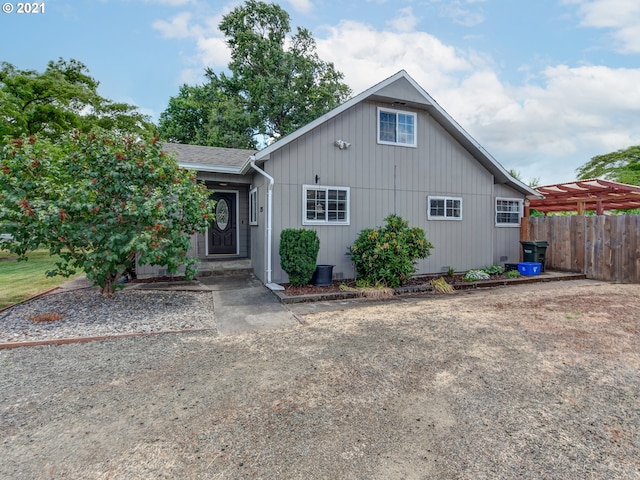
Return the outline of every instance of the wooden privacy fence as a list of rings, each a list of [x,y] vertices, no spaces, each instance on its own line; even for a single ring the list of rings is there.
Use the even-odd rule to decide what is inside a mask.
[[[554,217],[535,217],[523,218],[521,238],[532,241],[547,241],[549,245],[546,251],[545,267],[549,269],[572,271],[584,273],[588,278],[625,283],[640,283],[640,215],[617,215],[615,216],[576,216]]]

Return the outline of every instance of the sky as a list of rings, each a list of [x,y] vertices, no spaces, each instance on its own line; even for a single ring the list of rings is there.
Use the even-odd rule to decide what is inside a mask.
[[[472,136],[507,169],[515,169],[526,183],[536,179],[543,185],[576,180],[576,170],[594,156],[640,144],[640,2],[636,0],[283,0],[276,2],[290,14],[293,28],[308,28],[315,39],[321,60],[333,62],[355,95],[404,69]],[[0,59],[22,69],[44,70],[48,61],[73,58],[85,64],[92,76],[100,82],[99,93],[106,98],[133,104],[156,121],[183,84],[200,84],[207,66],[217,72],[225,71],[231,57],[218,26],[224,15],[243,2],[192,0],[46,0],[29,3],[37,13],[18,13],[19,2],[0,0]]]

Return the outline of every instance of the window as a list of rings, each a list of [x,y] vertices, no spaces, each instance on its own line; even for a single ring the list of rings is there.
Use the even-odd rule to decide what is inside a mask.
[[[257,187],[249,191],[249,225],[258,225],[258,218],[257,214],[258,208],[258,192]]]
[[[522,200],[518,199],[502,198],[496,198],[496,226],[520,226],[520,218],[522,215]]]
[[[453,197],[430,197],[428,199],[428,205],[427,216],[429,220],[462,220],[462,199]]]
[[[378,108],[378,143],[384,144],[410,146],[416,147],[416,122],[417,116],[415,113],[384,109]]]
[[[349,187],[334,187],[310,185],[303,185],[303,224],[318,224],[322,223],[349,224]]]

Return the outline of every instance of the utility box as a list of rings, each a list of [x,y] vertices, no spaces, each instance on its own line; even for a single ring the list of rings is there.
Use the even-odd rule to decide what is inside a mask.
[[[541,264],[541,271],[544,272],[545,270],[545,260],[546,250],[549,245],[547,241],[521,241],[522,248],[523,254],[523,262],[528,262],[537,263]]]

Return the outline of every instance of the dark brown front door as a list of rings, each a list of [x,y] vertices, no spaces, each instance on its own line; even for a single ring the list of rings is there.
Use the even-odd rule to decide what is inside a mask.
[[[215,192],[211,197],[217,202],[214,208],[215,218],[208,230],[208,255],[227,254],[237,254],[237,230],[236,219],[237,197],[235,192]]]

